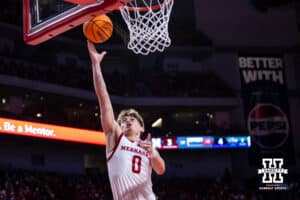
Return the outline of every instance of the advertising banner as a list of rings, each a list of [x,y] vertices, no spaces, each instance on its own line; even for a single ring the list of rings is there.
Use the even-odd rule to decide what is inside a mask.
[[[238,62],[240,71],[242,96],[243,100],[246,125],[250,136],[251,136],[252,145],[249,151],[250,155],[250,163],[257,165],[261,164],[262,158],[269,157],[273,157],[284,158],[286,163],[294,163],[294,154],[293,145],[290,122],[287,89],[284,68],[284,62],[283,57],[279,56],[261,57],[263,56],[251,56],[239,55]]]

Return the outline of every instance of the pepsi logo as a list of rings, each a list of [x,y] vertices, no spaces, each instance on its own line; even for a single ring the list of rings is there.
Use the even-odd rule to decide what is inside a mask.
[[[262,148],[271,149],[277,148],[283,145],[286,141],[288,137],[289,131],[289,125],[287,117],[285,113],[279,107],[275,105],[270,103],[264,104],[257,104],[250,112],[248,118],[248,130],[252,138],[252,140]]]

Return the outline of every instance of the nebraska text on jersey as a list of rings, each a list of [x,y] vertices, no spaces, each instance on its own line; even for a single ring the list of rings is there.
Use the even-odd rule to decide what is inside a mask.
[[[129,151],[135,153],[148,157],[149,157],[148,153],[145,151],[141,149],[134,148],[127,146],[121,146],[121,150]]]

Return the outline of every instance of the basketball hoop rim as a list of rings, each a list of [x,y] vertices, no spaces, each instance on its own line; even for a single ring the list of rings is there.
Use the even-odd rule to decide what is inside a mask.
[[[166,0],[168,1],[161,4],[156,5],[149,7],[136,7],[126,6],[128,5],[122,7],[126,7],[127,10],[132,11],[140,11],[145,12],[151,9],[152,10],[156,10],[160,9],[163,5],[165,5],[169,4],[173,2],[173,0]]]

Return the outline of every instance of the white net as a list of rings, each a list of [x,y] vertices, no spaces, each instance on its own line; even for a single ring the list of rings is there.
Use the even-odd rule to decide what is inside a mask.
[[[152,52],[158,51],[162,52],[166,47],[170,46],[171,42],[169,35],[168,28],[169,19],[170,15],[173,5],[173,0],[133,0],[126,5],[120,8],[121,13],[123,18],[127,25],[130,33],[130,39],[128,43],[128,49],[131,49],[134,53],[139,54],[147,55]]]

